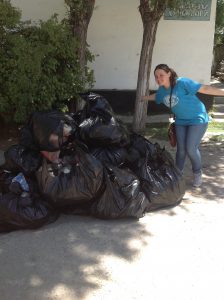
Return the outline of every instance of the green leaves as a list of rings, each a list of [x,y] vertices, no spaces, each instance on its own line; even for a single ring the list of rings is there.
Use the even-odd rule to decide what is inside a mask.
[[[10,1],[8,0],[0,0],[0,29],[1,31],[4,30],[4,27],[9,28],[7,29],[13,28],[19,23],[21,15],[21,12],[17,9],[11,6]]]
[[[0,113],[5,119],[12,119],[18,122],[23,122],[31,112],[38,110],[49,109],[53,107],[63,107],[71,97],[75,97],[78,93],[82,92],[92,84],[93,80],[93,76],[86,66],[86,72],[88,75],[83,83],[79,62],[78,51],[79,44],[72,34],[66,22],[59,22],[56,15],[45,22],[41,21],[38,25],[33,25],[25,23],[21,23],[19,18],[20,14],[16,12],[15,8],[8,6],[8,1],[4,1],[0,0],[0,4],[6,4],[6,12],[9,18],[3,18],[4,13],[0,8],[0,20],[2,20],[2,26],[0,30]],[[88,61],[94,59],[89,52]]]
[[[177,6],[180,2],[180,0],[140,0],[140,5],[145,8],[149,9],[151,11],[164,10],[168,7],[171,8]],[[69,0],[71,1],[73,0]]]
[[[217,0],[216,15],[215,33],[215,45],[222,44],[224,43],[224,0]]]

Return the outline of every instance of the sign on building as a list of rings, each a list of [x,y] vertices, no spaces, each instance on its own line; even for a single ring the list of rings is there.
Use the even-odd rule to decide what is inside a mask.
[[[186,1],[188,0],[182,0],[176,8],[167,8],[164,14],[164,19],[167,20],[185,20],[204,21],[209,21],[210,19],[211,7],[211,0],[192,0]]]

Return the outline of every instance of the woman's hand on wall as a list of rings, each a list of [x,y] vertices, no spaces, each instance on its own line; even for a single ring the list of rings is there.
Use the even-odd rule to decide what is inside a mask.
[[[154,101],[155,99],[155,92],[154,94],[142,96],[141,101]]]

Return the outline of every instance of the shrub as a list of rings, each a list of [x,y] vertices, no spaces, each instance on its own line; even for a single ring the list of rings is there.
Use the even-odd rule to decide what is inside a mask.
[[[68,100],[92,85],[93,79],[91,71],[86,78],[86,82],[81,82],[81,73],[77,54],[78,42],[74,39],[66,22],[59,22],[56,15],[45,22],[41,21],[36,25],[34,25],[20,21],[20,12],[11,6],[8,1],[0,0],[0,38],[2,41],[0,49],[0,112],[5,119],[12,119],[17,122],[23,122],[32,111],[49,109],[55,107],[62,108]],[[87,59],[91,60],[93,58],[90,53]],[[2,17],[7,13],[10,18]]]

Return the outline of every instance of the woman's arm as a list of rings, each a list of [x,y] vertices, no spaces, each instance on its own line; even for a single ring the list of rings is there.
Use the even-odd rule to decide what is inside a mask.
[[[198,91],[199,93],[208,94],[206,95],[220,96],[224,96],[224,90],[222,89],[217,88],[212,86],[206,85],[202,85]]]
[[[142,97],[142,100],[145,101],[154,101],[155,99],[155,97],[156,93],[153,94],[145,96]]]

